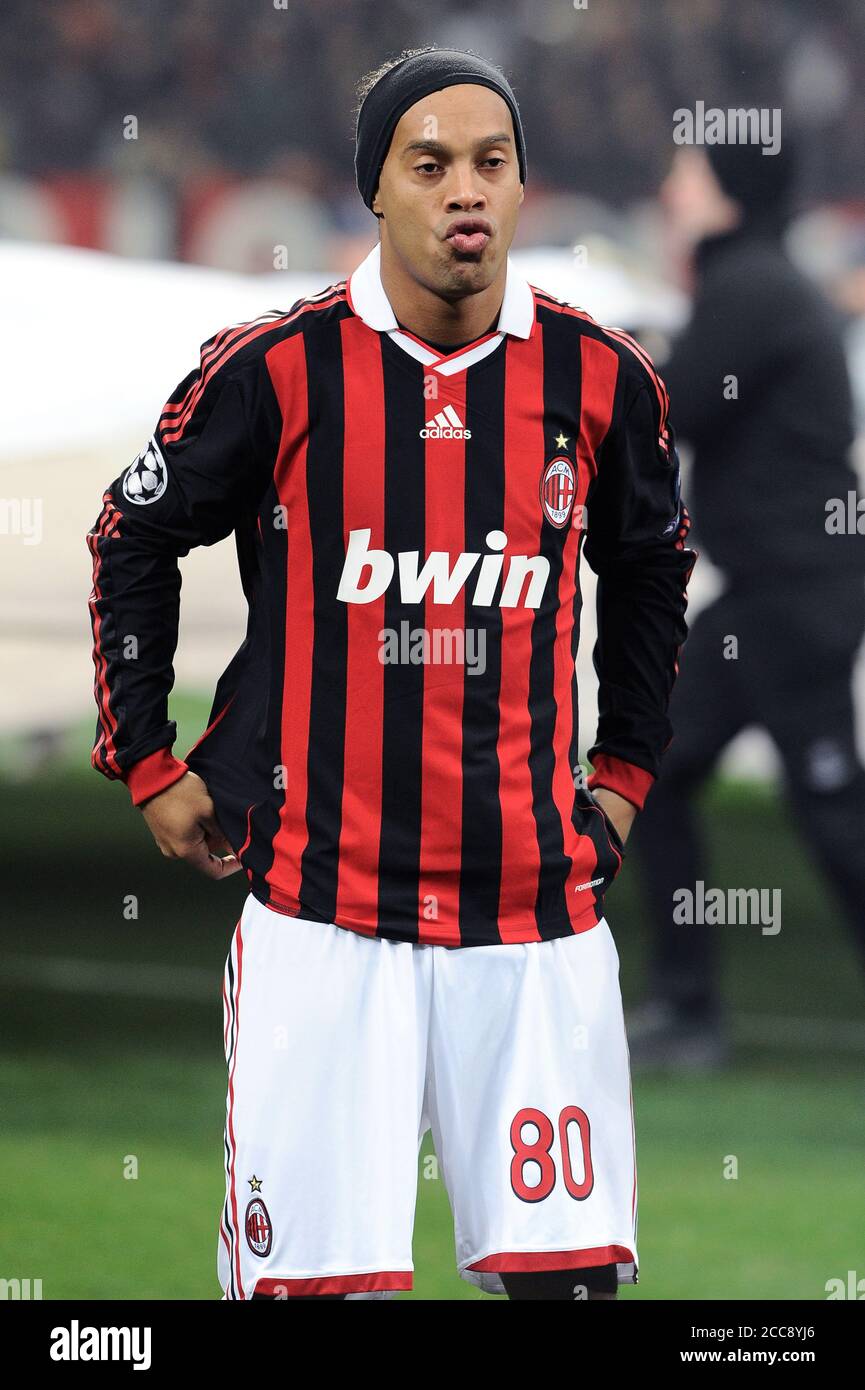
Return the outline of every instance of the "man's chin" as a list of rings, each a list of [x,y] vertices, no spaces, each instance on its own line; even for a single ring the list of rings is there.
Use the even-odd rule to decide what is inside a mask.
[[[481,252],[470,254],[458,253],[448,248],[444,261],[440,263],[440,274],[444,283],[443,287],[460,288],[473,292],[477,292],[484,289],[493,282],[498,270],[498,259],[490,255],[488,246]]]

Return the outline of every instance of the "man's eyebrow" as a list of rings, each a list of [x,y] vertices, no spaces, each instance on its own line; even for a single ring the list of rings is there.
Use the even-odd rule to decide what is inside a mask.
[[[449,153],[449,147],[442,142],[432,139],[425,139],[409,142],[403,149],[403,154],[408,153],[422,151],[445,155]],[[476,150],[493,145],[512,144],[511,136],[504,132],[500,132],[489,136],[482,137],[474,142],[472,148]]]

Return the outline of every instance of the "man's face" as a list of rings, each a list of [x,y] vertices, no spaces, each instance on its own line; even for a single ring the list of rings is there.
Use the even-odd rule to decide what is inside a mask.
[[[675,153],[669,172],[659,191],[659,200],[667,221],[669,230],[675,241],[684,248],[690,248],[704,237],[733,227],[739,219],[739,206],[726,197],[715,175],[708,157],[701,148],[679,148]]]
[[[442,297],[455,299],[484,290],[495,279],[507,257],[523,196],[512,118],[507,103],[494,90],[478,84],[461,84],[433,92],[408,109],[397,124],[381,174],[372,210],[385,214],[380,232],[412,277]]]

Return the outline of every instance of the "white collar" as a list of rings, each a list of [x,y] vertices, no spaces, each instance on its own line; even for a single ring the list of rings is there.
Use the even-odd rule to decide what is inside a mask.
[[[380,269],[381,246],[378,242],[348,279],[348,300],[353,312],[375,331],[388,333],[392,340],[417,360],[444,375],[451,375],[481,360],[495,350],[507,333],[527,340],[531,335],[535,320],[535,302],[531,287],[515,268],[508,256],[505,291],[495,333],[455,356],[444,358],[401,330],[382,283]]]

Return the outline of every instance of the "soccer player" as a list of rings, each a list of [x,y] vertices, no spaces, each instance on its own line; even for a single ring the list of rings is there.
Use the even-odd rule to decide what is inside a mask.
[[[124,780],[164,855],[182,858],[216,879],[242,868],[251,886],[226,959],[224,1009],[228,1086],[219,1272],[225,1299],[387,1297],[410,1287],[419,1141],[430,1127],[453,1211],[459,1273],[483,1289],[521,1299],[609,1298],[637,1276],[635,1139],[616,947],[604,914],[604,895],[621,866],[625,840],[672,736],[666,713],[686,630],[686,586],[693,564],[666,391],[645,352],[627,336],[524,281],[508,258],[527,174],[523,130],[514,93],[500,69],[470,53],[432,48],[407,52],[363,81],[355,164],[360,195],[378,220],[380,242],[348,278],[291,307],[218,332],[165,405],[147,449],[110,487],[91,535],[98,771]],[[166,716],[179,614],[178,556],[234,534],[249,614],[248,635],[218,683],[209,727],[183,761],[170,752],[177,728]],[[598,581],[599,726],[588,783],[578,762],[579,558],[583,542]]]

